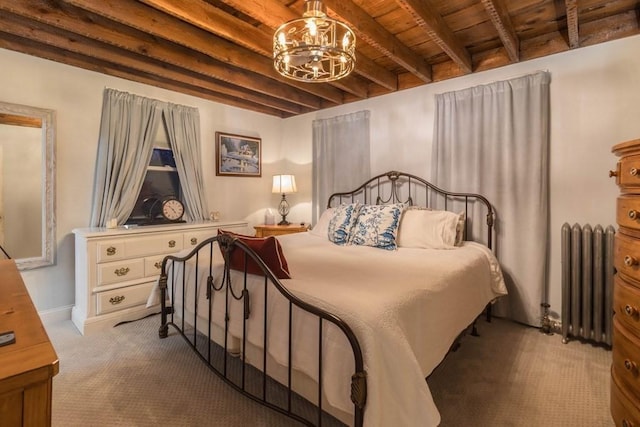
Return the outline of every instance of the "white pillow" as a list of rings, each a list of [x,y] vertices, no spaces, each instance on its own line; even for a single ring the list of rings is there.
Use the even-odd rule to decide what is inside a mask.
[[[310,234],[314,235],[328,239],[328,234],[329,224],[335,213],[335,208],[327,208],[321,215],[316,224],[309,232]]]
[[[434,211],[422,209],[409,209],[404,212],[401,220],[397,239],[398,247],[417,248],[450,249],[456,246],[458,225],[462,215],[447,211]]]

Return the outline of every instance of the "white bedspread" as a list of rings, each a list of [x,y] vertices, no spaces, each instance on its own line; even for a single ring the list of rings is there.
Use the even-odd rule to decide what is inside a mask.
[[[395,251],[359,246],[337,246],[327,240],[309,233],[278,236],[293,279],[281,280],[289,290],[302,299],[337,315],[347,322],[356,334],[363,350],[368,389],[365,411],[365,426],[438,426],[440,418],[425,379],[444,357],[458,334],[473,321],[487,303],[507,293],[499,266],[491,251],[479,244],[467,242],[462,247],[446,250],[400,248]],[[350,376],[353,372],[353,361],[344,358],[348,342],[329,328],[324,337],[326,349],[323,361],[325,395],[330,404],[346,412],[353,412],[349,399]],[[287,324],[286,300],[269,296],[269,313],[276,313],[269,318],[268,341],[269,354],[286,366],[288,336],[285,328],[272,326]],[[309,329],[300,315],[294,321],[294,338],[301,340],[296,347],[313,349],[313,353],[294,351],[293,365],[313,378],[317,378],[317,363],[314,356],[317,346],[317,327]],[[251,290],[252,318],[262,319],[263,296],[257,291],[265,280],[252,275],[254,279]],[[229,325],[232,335],[240,336],[242,329],[239,303]],[[261,345],[263,338],[262,328],[249,326],[247,337],[251,343]],[[157,303],[157,293],[150,296],[149,304]],[[220,297],[213,307],[225,303]],[[222,325],[221,318],[214,317],[214,322]]]

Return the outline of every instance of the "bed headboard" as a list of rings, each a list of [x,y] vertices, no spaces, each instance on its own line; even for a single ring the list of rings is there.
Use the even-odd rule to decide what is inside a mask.
[[[386,173],[373,177],[354,190],[346,192],[334,193],[328,199],[327,207],[337,206],[343,203],[381,204],[404,203],[410,205],[452,211],[457,213],[465,211],[464,240],[483,240],[482,236],[486,237],[485,244],[492,249],[492,243],[494,220],[495,213],[492,205],[484,196],[472,193],[460,193],[444,190],[419,177],[406,173],[395,171],[391,171]],[[486,224],[474,224],[473,218],[483,214],[486,218]]]

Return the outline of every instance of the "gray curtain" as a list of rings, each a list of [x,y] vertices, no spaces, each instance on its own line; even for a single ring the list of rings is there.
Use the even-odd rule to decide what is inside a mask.
[[[161,103],[158,101],[106,88],[103,95],[103,104],[95,174],[91,221],[91,226],[105,226],[109,219],[116,218],[119,224],[124,224],[132,211],[141,188],[152,153],[154,140],[161,115]]]
[[[186,210],[185,220],[203,220],[208,218],[200,158],[200,126],[198,110],[194,108],[167,103],[111,89],[105,89],[103,97],[103,106],[95,174],[91,226],[104,227],[110,218],[116,218],[119,224],[124,224],[132,212],[141,189],[152,154],[154,141],[160,120],[164,117],[169,140],[175,160]]]
[[[200,124],[198,110],[195,108],[172,104],[167,104],[164,110],[164,117],[169,141],[173,152],[180,181],[183,198],[185,205],[185,219],[189,221],[204,220],[208,218],[208,210],[205,196],[200,155],[201,151]]]
[[[541,303],[545,298],[546,285],[549,212],[549,97],[550,75],[545,71],[518,78],[437,95],[432,162],[433,180],[439,187],[455,191],[475,192],[483,194],[494,204],[497,216],[495,249],[502,266],[510,296],[497,304],[497,313],[527,324],[540,326]],[[485,221],[477,215],[472,215],[471,221]]]
[[[362,111],[326,119],[313,120],[313,153],[312,176],[313,180],[312,201],[312,224],[316,223],[319,216],[326,207],[329,196],[336,192],[347,191],[355,189],[370,177],[370,111]]]

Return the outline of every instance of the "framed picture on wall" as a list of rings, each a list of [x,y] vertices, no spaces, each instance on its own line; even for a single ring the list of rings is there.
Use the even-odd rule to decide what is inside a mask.
[[[261,177],[261,138],[250,137],[220,132],[216,132],[216,175],[221,176]]]

